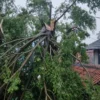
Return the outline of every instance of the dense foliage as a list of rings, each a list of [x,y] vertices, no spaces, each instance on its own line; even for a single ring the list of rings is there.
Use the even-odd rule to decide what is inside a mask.
[[[87,57],[85,51],[85,46],[87,45],[81,42],[90,34],[87,31],[87,29],[94,30],[96,26],[95,19],[91,14],[96,12],[96,10],[100,8],[100,0],[66,0],[56,9],[52,19],[50,18],[52,13],[50,14],[49,10],[50,10],[51,3],[47,3],[46,0],[27,0],[27,8],[19,8],[19,11],[12,0],[0,0],[0,12],[1,10],[0,16],[0,20],[2,19],[4,20],[3,25],[4,35],[3,42],[0,46],[0,84],[0,100],[64,100],[68,99],[69,100],[98,100],[98,98],[94,95],[98,96],[98,91],[96,95],[94,89],[90,83],[86,83],[86,86],[82,85],[85,83],[80,78],[73,70],[73,65],[75,62],[75,56],[78,51],[82,56],[82,62],[86,62]],[[48,30],[44,31],[40,30],[47,24],[44,23],[50,24],[50,21],[54,21],[55,26],[53,30]],[[87,4],[90,11],[86,11],[79,6],[79,4]],[[59,40],[59,42],[56,41]]]

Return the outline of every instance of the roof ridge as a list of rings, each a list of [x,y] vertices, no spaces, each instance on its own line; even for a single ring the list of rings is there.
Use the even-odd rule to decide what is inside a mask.
[[[86,47],[87,50],[94,49],[100,49],[100,39],[97,40],[90,44]]]

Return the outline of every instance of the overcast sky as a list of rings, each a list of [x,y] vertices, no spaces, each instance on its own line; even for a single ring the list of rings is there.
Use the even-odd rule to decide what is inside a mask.
[[[90,38],[87,38],[85,41],[85,43],[89,44],[97,40],[97,37],[96,32],[97,34],[100,30],[100,19],[97,18],[96,21],[97,27],[96,25],[96,30],[94,32],[90,32]],[[60,3],[64,1],[65,0],[51,0],[54,8],[55,7],[56,7],[60,5]],[[26,0],[14,0],[16,1],[16,5],[23,6],[24,8],[26,4]],[[96,17],[100,17],[100,12],[99,10],[95,16]],[[87,9],[85,8],[87,7],[83,6],[84,9]]]

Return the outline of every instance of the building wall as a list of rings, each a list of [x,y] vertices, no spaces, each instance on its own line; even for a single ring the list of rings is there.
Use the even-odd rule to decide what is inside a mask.
[[[92,64],[99,65],[100,61],[97,59],[100,59],[99,55],[99,51],[98,53],[99,50],[87,50],[87,52],[86,52],[89,58],[88,61],[89,64]]]
[[[88,58],[89,56],[88,61],[89,64],[94,64],[94,51],[92,50],[88,50],[86,51]]]
[[[94,50],[94,64],[97,65],[98,65],[98,50]]]

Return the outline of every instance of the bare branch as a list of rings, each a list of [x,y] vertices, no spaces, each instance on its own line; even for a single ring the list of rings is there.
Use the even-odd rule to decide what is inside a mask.
[[[2,30],[3,19],[2,19],[0,23],[0,29],[2,36],[3,34],[3,28]]]
[[[36,48],[46,37],[45,37],[41,39],[36,45],[33,49],[28,55],[25,60],[20,67],[10,78],[10,79],[14,77],[20,70],[21,72],[21,70],[27,62],[31,56],[33,52]],[[0,88],[0,91],[6,84],[5,82]]]
[[[38,34],[32,38],[33,39],[29,38],[30,39],[32,39],[30,41],[22,47],[20,48],[19,52],[20,52],[25,48],[31,43],[38,38],[44,36],[48,34],[45,33],[40,33]],[[3,54],[2,55],[1,57],[0,55],[0,59],[3,57],[15,47],[21,43],[27,40],[29,40],[27,38],[17,43],[9,49]]]
[[[77,0],[73,1],[73,3],[67,8],[66,9],[61,16],[56,19],[55,23],[56,23],[67,13],[65,12],[69,12],[67,11],[77,2],[75,1]]]
[[[21,41],[25,39],[26,40],[32,39],[34,37],[31,37],[27,38],[23,38],[17,39],[4,43],[1,45],[0,44],[0,48],[5,45],[16,42]]]
[[[2,44],[2,40],[4,37],[2,26],[3,20],[3,18],[0,23],[0,44]]]
[[[44,84],[45,96],[46,94],[45,99],[45,100],[49,100],[47,99],[52,100],[52,98],[48,95],[47,90],[47,88],[45,82],[44,83]]]
[[[86,72],[89,78],[90,79],[91,77],[88,71],[84,66],[79,59],[72,54],[70,55],[80,62],[81,65]],[[90,81],[91,81],[92,80],[90,80]]]
[[[0,55],[0,59],[3,57],[15,47],[19,44],[25,41],[25,39],[21,41],[16,44],[9,49],[3,54],[2,55],[1,57]]]

